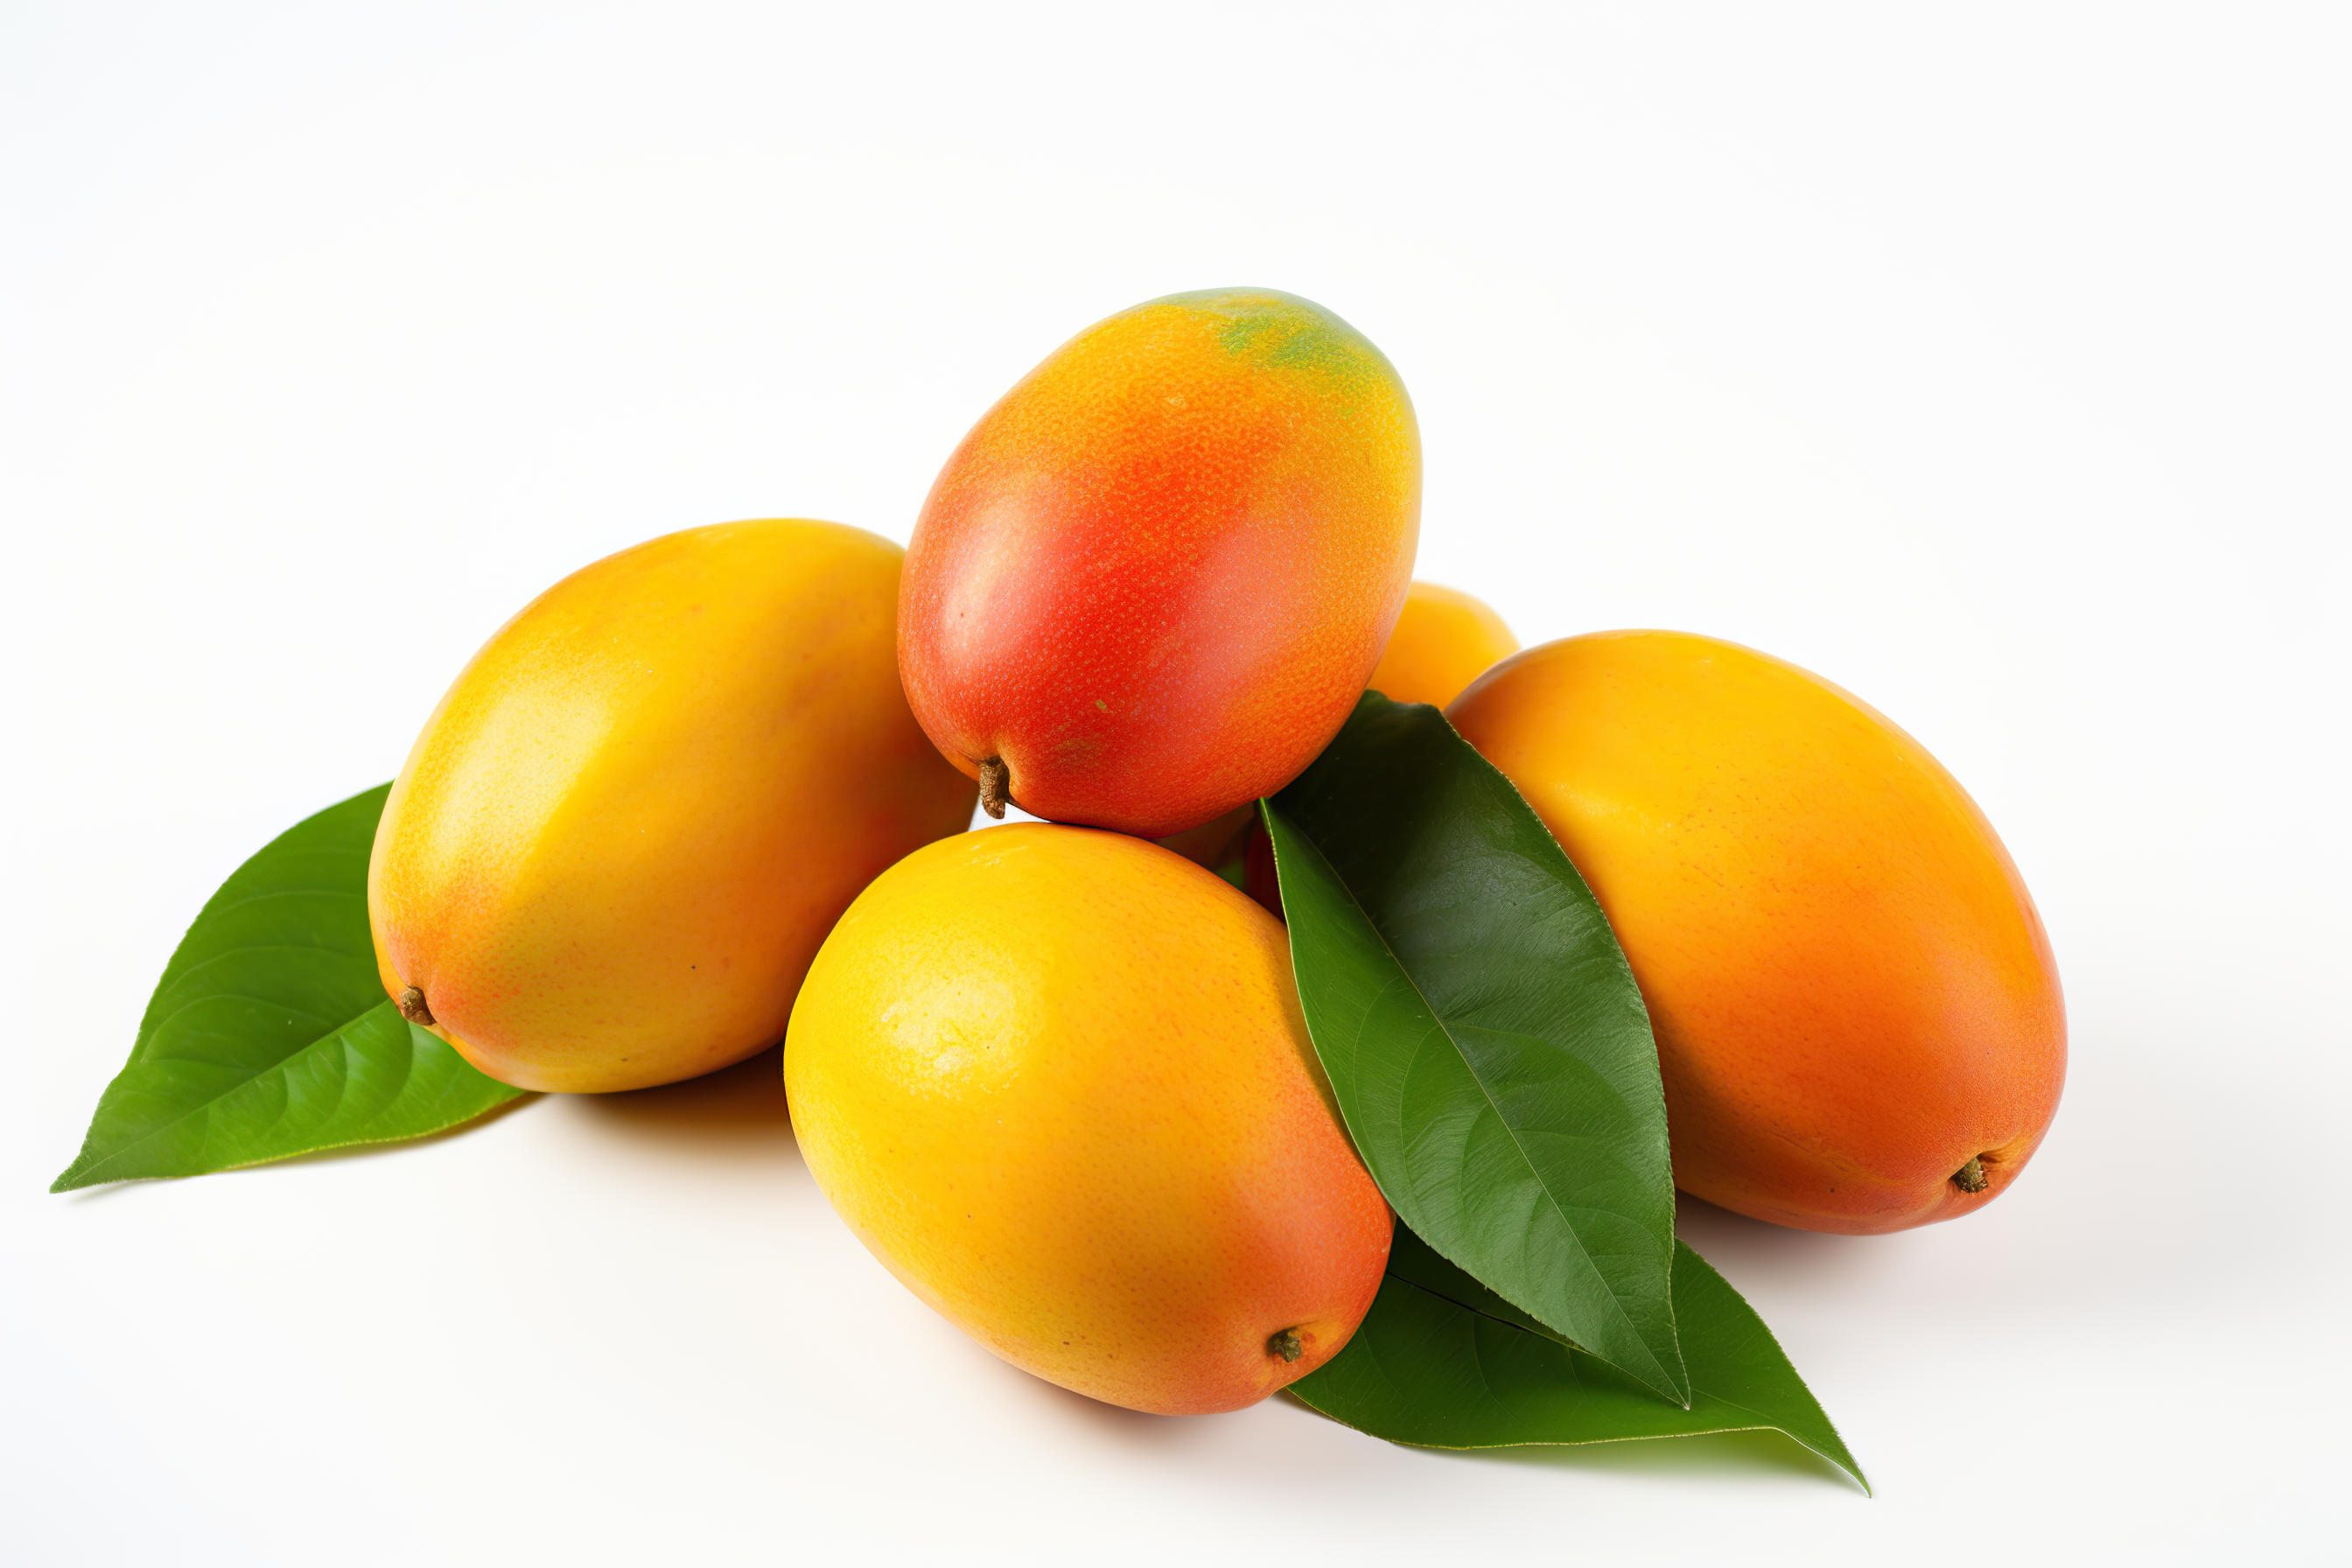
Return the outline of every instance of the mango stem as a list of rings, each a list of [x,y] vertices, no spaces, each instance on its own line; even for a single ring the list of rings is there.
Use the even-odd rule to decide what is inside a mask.
[[[1295,1363],[1303,1353],[1303,1343],[1295,1328],[1286,1328],[1270,1337],[1266,1345],[1268,1353],[1288,1363]]]
[[[436,1022],[427,1004],[425,993],[421,988],[412,985],[404,989],[396,999],[397,1009],[406,1018],[420,1025],[430,1026]]]
[[[1974,1194],[1985,1191],[1990,1184],[1981,1156],[1972,1156],[1960,1170],[1950,1178],[1953,1183],[1962,1193]]]
[[[991,758],[980,763],[979,777],[982,805],[991,818],[1003,818],[1009,793],[1009,767],[999,758]]]

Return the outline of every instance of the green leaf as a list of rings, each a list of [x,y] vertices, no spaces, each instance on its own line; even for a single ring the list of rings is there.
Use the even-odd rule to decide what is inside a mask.
[[[289,829],[239,868],[206,904],[173,954],[151,1000],[128,1063],[103,1093],[79,1155],[51,1187],[56,1192],[132,1178],[189,1175],[355,1143],[408,1139],[460,1124],[521,1092],[480,1074],[443,1040],[404,1018],[385,995],[373,956],[364,893],[372,844],[389,784],[332,806]]]
[[[1628,965],[1591,890],[1512,784],[1461,739],[1436,709],[1367,693],[1341,733],[1297,780],[1265,805],[1306,1021],[1355,1143],[1391,1205],[1435,1249],[1542,1323],[1680,1403],[1690,1397],[1672,1304],[1674,1200],[1662,1083],[1646,1012]]]
[[[1686,1245],[1677,1243],[1673,1280],[1681,1345],[1692,1385],[1692,1405],[1681,1409],[1598,1359],[1569,1347],[1400,1227],[1381,1289],[1361,1327],[1337,1356],[1288,1390],[1314,1410],[1373,1436],[1401,1443],[1448,1448],[1587,1444],[1758,1429],[1779,1430],[1849,1473],[1868,1491],[1862,1470],[1764,1324],[1734,1289]]]

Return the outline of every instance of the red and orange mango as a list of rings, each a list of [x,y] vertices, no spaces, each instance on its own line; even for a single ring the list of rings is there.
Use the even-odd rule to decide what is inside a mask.
[[[1378,660],[1405,595],[1417,539],[1422,476],[1416,420],[1402,383],[1381,352],[1340,319],[1300,299],[1265,290],[1226,289],[1156,300],[1088,328],[1018,383],[966,437],[935,482],[912,537],[900,605],[898,658],[908,698],[926,733],[993,805],[1006,797],[1036,816],[1160,838],[1198,826],[1289,782],[1338,731]]]

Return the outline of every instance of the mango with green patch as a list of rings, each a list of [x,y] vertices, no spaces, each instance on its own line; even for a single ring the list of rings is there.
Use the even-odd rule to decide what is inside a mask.
[[[1417,424],[1401,379],[1373,343],[1320,306],[1272,290],[1223,289],[1157,300],[1097,323],[1046,359],[987,413],[950,458],[927,500],[910,543],[899,617],[898,658],[908,700],[926,732],[998,813],[1006,799],[1042,817],[1161,837],[1193,828],[1288,783],[1339,731],[1377,663],[1405,596],[1418,535],[1422,470]]]

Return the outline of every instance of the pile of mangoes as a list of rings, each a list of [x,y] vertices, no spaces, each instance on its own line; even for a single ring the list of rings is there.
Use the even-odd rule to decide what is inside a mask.
[[[1339,1121],[1303,1021],[1270,854],[1252,810],[1315,760],[1369,688],[1435,705],[1515,784],[1597,893],[1638,980],[1658,1040],[1677,1185],[1745,1215],[1818,1230],[1887,1231],[1968,1213],[2014,1180],[2053,1114],[2063,1069],[2063,1015],[2049,943],[2017,870],[1965,792],[1913,739],[1842,689],[1780,660],[1716,639],[1656,631],[1591,634],[1525,651],[1476,599],[1413,582],[1422,468],[1413,407],[1385,356],[1337,316],[1286,294],[1229,289],[1153,300],[1081,332],[1010,391],[959,446],[931,490],[908,548],[825,521],[745,521],[656,538],[566,578],[502,627],[456,682],[415,744],[384,809],[369,873],[369,910],[386,991],[488,1075],[534,1090],[625,1090],[706,1073],[785,1040],[783,1076],[807,1165],[841,1215],[908,1287],[1005,1359],[1074,1390],[1149,1412],[1230,1410],[1305,1375],[1345,1345],[1379,1289],[1393,1221]],[[968,830],[974,801],[1048,819]]]

